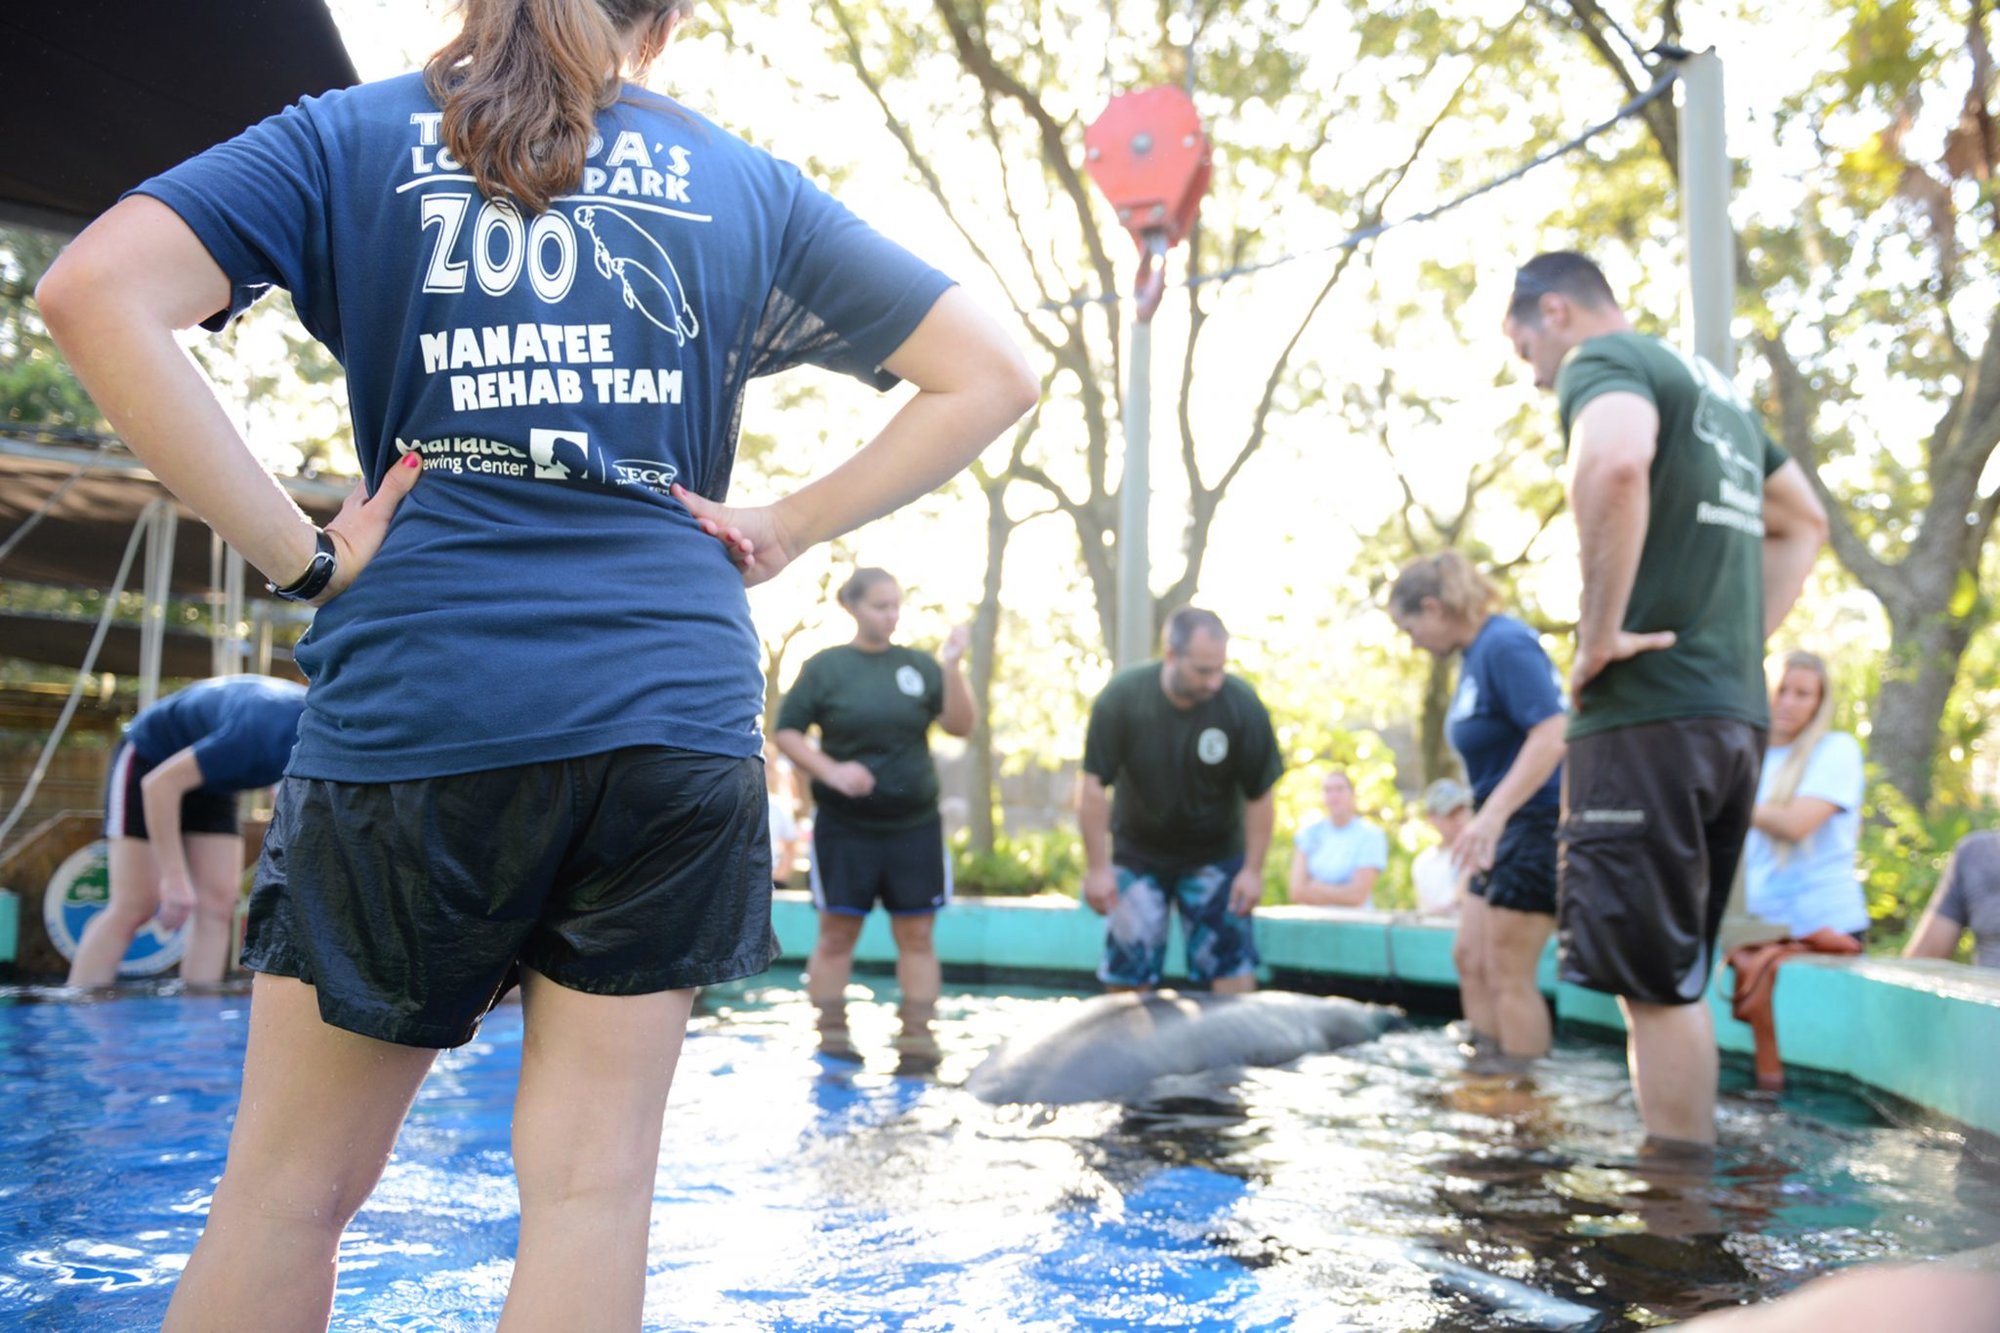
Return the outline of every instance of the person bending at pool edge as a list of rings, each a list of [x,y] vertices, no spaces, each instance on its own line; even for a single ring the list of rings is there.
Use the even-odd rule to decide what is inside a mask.
[[[167,1330],[326,1328],[343,1229],[374,1187],[437,1048],[464,1044],[519,970],[525,1025],[512,1131],[521,1220],[501,1329],[639,1328],[666,1101],[696,988],[762,972],[775,956],[760,728],[765,696],[745,588],[777,575],[797,554],[934,490],[1033,404],[1037,381],[1005,333],[947,278],[870,229],[796,170],[668,98],[623,81],[658,55],[692,7],[684,0],[468,0],[462,30],[424,72],[312,97],[141,186],[80,235],[40,284],[40,312],[84,384],[132,451],[285,595],[321,608],[297,658],[313,683],[253,889],[245,961],[255,976],[242,1093],[222,1177],[165,1319]],[[343,361],[364,480],[326,531],[317,530],[262,469],[176,341],[175,330],[233,315],[273,285],[289,290],[302,323]],[[832,471],[767,506],[724,505],[747,379],[803,363],[915,390],[877,435]],[[664,367],[676,375],[674,402],[620,391],[618,371]],[[675,211],[628,196],[671,182],[693,206]]]
[[[1321,783],[1325,817],[1306,826],[1297,836],[1287,885],[1291,902],[1298,905],[1349,907],[1369,907],[1373,892],[1388,859],[1387,836],[1379,826],[1359,816],[1352,779],[1345,770],[1330,769]]]
[[[1284,767],[1267,713],[1252,686],[1226,673],[1228,635],[1213,612],[1187,607],[1174,612],[1163,629],[1163,658],[1118,671],[1092,704],[1079,780],[1078,814],[1087,863],[1082,895],[1090,908],[1107,917],[1105,948],[1098,974],[1109,990],[1146,990],[1160,983],[1171,910],[1181,913],[1189,983],[1224,993],[1254,990],[1257,957],[1250,915],[1262,895],[1263,867],[1275,819],[1272,787]]]
[[[238,822],[238,794],[278,783],[292,750],[304,705],[304,686],[252,674],[204,680],[159,700],[132,720],[112,756],[107,783],[104,835],[108,841],[109,902],[86,923],[66,983],[78,987],[110,986],[134,937],[156,913],[165,929],[176,929],[192,912],[193,924],[179,967],[182,981],[207,985],[220,983],[229,967],[244,869],[243,842]]]
[[[1706,1003],[1716,941],[1749,822],[1768,719],[1762,668],[1764,641],[1795,601],[1826,534],[1826,519],[1800,467],[1777,449],[1723,372],[1632,329],[1597,265],[1577,253],[1553,252],[1532,258],[1517,273],[1502,331],[1541,389],[1554,391],[1569,461],[1570,506],[1579,535],[1582,593],[1572,670],[1558,889],[1563,979],[1618,997],[1628,1030],[1628,1057],[1648,1151],[1705,1154],[1713,1144],[1719,1056]]]
[[[1472,1035],[1469,1069],[1500,1073],[1547,1054],[1553,1037],[1549,1013],[1538,983],[1539,962],[1555,925],[1557,890],[1556,838],[1567,709],[1560,677],[1533,630],[1500,610],[1500,590],[1460,552],[1448,550],[1406,563],[1389,593],[1390,616],[1416,646],[1440,657],[1460,655],[1458,682],[1446,715],[1446,735],[1470,777],[1477,812],[1451,848],[1455,862],[1473,874],[1454,949]]]
[[[780,750],[813,779],[812,884],[820,931],[806,970],[808,995],[818,1011],[822,1046],[832,1056],[853,1056],[845,1012],[845,995],[860,930],[878,898],[888,913],[897,951],[897,977],[901,993],[899,1051],[917,1067],[936,1055],[931,1029],[942,973],[932,938],[935,915],[951,901],[951,874],[938,805],[939,783],[926,738],[933,719],[952,736],[970,736],[975,720],[974,702],[961,665],[970,632],[962,625],[951,630],[939,659],[893,642],[901,607],[901,587],[884,569],[862,567],[843,584],[836,598],[857,624],[853,642],[817,653],[805,663],[779,708],[774,739]],[[821,744],[813,747],[804,733],[816,725]]]

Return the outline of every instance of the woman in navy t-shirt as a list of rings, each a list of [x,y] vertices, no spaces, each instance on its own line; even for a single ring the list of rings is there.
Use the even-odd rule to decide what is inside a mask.
[[[1464,762],[1477,813],[1452,846],[1454,858],[1473,872],[1454,949],[1476,1063],[1505,1065],[1546,1055],[1552,1037],[1549,1012],[1537,985],[1538,964],[1554,926],[1556,899],[1556,841],[1566,710],[1560,679],[1533,631],[1512,617],[1496,614],[1498,589],[1456,550],[1411,561],[1401,571],[1389,595],[1391,616],[1417,646],[1439,656],[1462,653],[1457,687],[1447,718],[1447,737]]]
[[[691,7],[686,0],[469,0],[462,33],[416,74],[311,98],[142,186],[81,235],[41,284],[42,315],[106,416],[153,471],[288,596],[323,607],[297,656],[312,685],[252,897],[245,962],[257,973],[240,1113],[207,1224],[168,1311],[169,1328],[319,1324],[328,1317],[341,1229],[370,1192],[436,1048],[463,1044],[518,969],[527,1021],[514,1131],[522,1220],[505,1317],[526,1327],[638,1327],[663,1109],[694,988],[762,971],[772,958],[758,648],[743,593],[808,548],[931,491],[1031,405],[1036,381],[1005,335],[944,277],[869,229],[797,171],[677,103],[623,81],[658,55]],[[224,322],[273,286],[289,291],[302,323],[343,362],[364,481],[326,531],[317,530],[263,471],[174,340],[175,329]],[[918,392],[840,469],[767,507],[726,507],[740,401],[749,378],[805,362]]]

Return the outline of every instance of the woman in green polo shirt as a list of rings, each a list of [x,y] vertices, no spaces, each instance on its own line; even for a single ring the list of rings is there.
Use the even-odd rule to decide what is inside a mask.
[[[819,937],[807,966],[807,992],[818,1010],[823,1051],[852,1058],[844,1001],[856,941],[866,916],[879,899],[888,912],[897,948],[897,975],[902,996],[900,1049],[907,1063],[935,1059],[930,1026],[940,988],[940,967],[931,936],[934,914],[951,900],[951,875],[938,807],[939,784],[926,739],[934,719],[952,736],[969,736],[974,724],[974,703],[960,666],[968,635],[963,626],[952,630],[938,659],[893,642],[902,600],[897,580],[880,568],[861,568],[841,587],[837,598],[857,623],[851,643],[823,651],[808,659],[780,707],[774,741],[809,776],[815,805],[810,884],[819,916]],[[820,730],[817,748],[804,734],[815,725]]]

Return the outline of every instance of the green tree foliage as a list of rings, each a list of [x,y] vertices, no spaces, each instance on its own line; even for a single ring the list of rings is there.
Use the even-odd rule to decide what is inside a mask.
[[[31,228],[0,227],[0,427],[39,426],[90,433],[103,429],[102,419],[60,356],[41,321],[33,296],[35,285],[62,248],[63,237]]]
[[[1781,443],[1804,464],[1832,517],[1832,545],[1843,566],[1881,603],[1891,632],[1887,666],[1880,678],[1871,757],[1908,805],[1925,809],[1936,796],[1938,742],[1970,644],[1994,613],[1979,576],[2000,504],[1990,465],[2000,438],[2000,202],[1993,176],[2000,164],[1990,6],[1983,0],[1918,5],[1910,0],[1833,1],[1809,5],[1746,4],[1744,16],[1797,27],[1805,50],[1823,42],[1834,57],[1810,67],[1767,129],[1776,145],[1744,183],[1775,204],[1740,210],[1740,290]],[[1638,86],[1658,65],[1629,33],[1679,28],[1676,4],[1623,6],[1623,19],[1590,0],[1568,0],[1544,11],[1629,86]],[[1677,140],[1667,122],[1652,118],[1658,167],[1676,170]]]

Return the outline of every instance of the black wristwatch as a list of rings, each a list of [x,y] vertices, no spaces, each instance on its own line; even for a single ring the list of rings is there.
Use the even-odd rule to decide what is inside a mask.
[[[271,582],[266,584],[268,592],[280,599],[299,602],[309,602],[323,592],[333,578],[336,568],[336,550],[330,535],[323,529],[315,526],[316,551],[304,573],[283,588]]]

